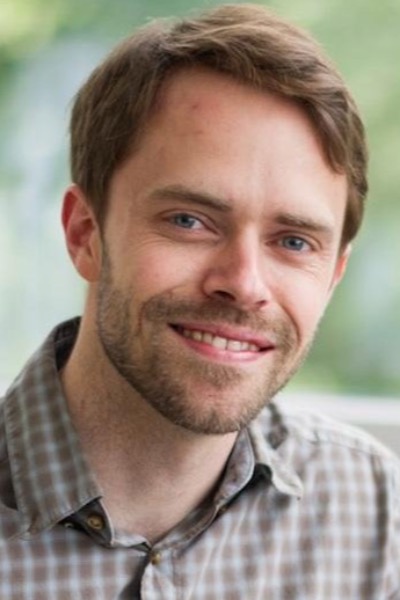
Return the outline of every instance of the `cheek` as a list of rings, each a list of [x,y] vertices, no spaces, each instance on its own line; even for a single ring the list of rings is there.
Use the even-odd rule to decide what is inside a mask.
[[[124,270],[124,278],[127,284],[132,286],[132,290],[138,290],[140,294],[151,295],[178,288],[189,288],[193,290],[200,275],[203,266],[200,260],[184,250],[178,251],[166,248],[165,246],[161,249],[154,245],[150,246],[132,249],[127,255],[133,258],[125,261],[127,266]]]
[[[314,281],[307,280],[293,282],[282,296],[281,306],[297,330],[300,341],[307,341],[312,338],[320,320],[324,314],[329,298],[329,290],[328,286],[322,286]]]

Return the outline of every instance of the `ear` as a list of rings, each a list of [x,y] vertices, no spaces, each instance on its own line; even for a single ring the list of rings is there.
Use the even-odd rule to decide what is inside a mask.
[[[351,254],[352,248],[351,244],[348,244],[340,253],[337,260],[331,283],[330,290],[331,294],[342,279],[345,273],[349,259]]]
[[[96,282],[99,277],[101,269],[101,237],[98,225],[92,209],[88,203],[84,193],[77,185],[73,184],[66,190],[63,201],[62,214],[62,223],[65,235],[66,245],[73,264],[81,276],[88,282]]]

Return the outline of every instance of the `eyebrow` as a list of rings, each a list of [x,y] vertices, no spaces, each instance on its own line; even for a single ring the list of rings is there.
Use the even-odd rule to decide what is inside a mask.
[[[154,190],[150,195],[150,199],[159,200],[178,200],[191,205],[201,205],[225,213],[233,211],[229,202],[208,193],[195,191],[180,185],[171,185]]]
[[[296,228],[307,230],[311,232],[323,234],[329,237],[333,237],[334,232],[332,225],[325,222],[319,221],[308,217],[304,217],[300,215],[296,215],[289,213],[279,213],[275,218],[276,223],[286,226]]]
[[[206,192],[195,191],[180,184],[173,184],[154,190],[150,195],[150,199],[157,200],[178,200],[190,205],[201,205],[218,211],[224,213],[232,212],[232,207],[229,202]],[[285,212],[280,212],[273,219],[277,224],[289,227],[304,229],[311,232],[323,234],[329,238],[333,238],[333,227],[329,223],[320,221],[312,218]]]

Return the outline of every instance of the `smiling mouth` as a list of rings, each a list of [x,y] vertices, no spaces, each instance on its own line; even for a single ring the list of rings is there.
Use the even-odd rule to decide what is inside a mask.
[[[173,325],[173,329],[182,336],[188,339],[208,345],[219,350],[234,352],[251,352],[256,353],[265,351],[271,348],[268,347],[262,347],[259,345],[252,342],[235,339],[212,334],[211,332],[193,329],[184,328],[183,326]]]

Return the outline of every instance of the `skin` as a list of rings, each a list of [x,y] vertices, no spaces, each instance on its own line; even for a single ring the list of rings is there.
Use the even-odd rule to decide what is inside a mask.
[[[346,177],[333,172],[326,162],[316,134],[306,114],[291,101],[251,89],[218,74],[200,69],[176,73],[163,88],[160,102],[137,151],[115,172],[111,182],[107,217],[101,233],[84,193],[75,184],[68,189],[64,198],[63,221],[69,253],[79,273],[89,282],[89,292],[78,339],[62,376],[69,407],[90,463],[105,490],[104,499],[114,520],[125,529],[142,532],[148,539],[157,539],[210,494],[223,469],[239,429],[246,425],[288,380],[303,361],[334,288],[343,275],[349,252],[340,248],[347,193]],[[168,515],[154,516],[163,494],[167,503],[173,488],[176,500]],[[126,506],[134,500],[136,517],[126,522]],[[144,486],[137,491],[138,477]]]

